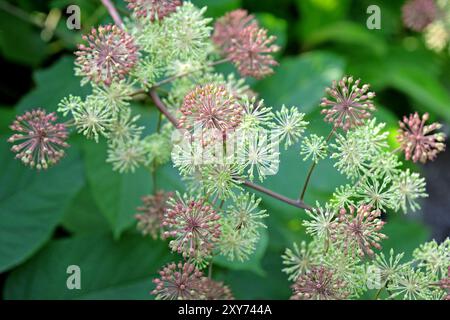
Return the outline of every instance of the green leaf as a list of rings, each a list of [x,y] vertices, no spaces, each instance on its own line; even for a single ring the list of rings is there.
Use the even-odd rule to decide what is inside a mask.
[[[220,279],[230,287],[236,299],[288,299],[291,294],[290,285],[287,275],[281,271],[283,267],[281,257],[281,251],[268,251],[262,261],[262,267],[265,271],[264,276],[253,272],[242,270],[219,270],[215,271],[213,267],[213,276]]]
[[[80,87],[80,78],[74,75],[74,61],[72,57],[65,56],[59,60],[47,69],[37,71],[34,75],[34,79],[36,84],[36,88],[22,98],[17,107],[18,114],[27,110],[39,107],[46,109],[48,111],[56,111],[58,103],[60,102],[62,98],[70,94],[74,95],[85,96],[88,92],[89,86]]]
[[[34,66],[39,65],[48,55],[49,51],[45,42],[39,37],[39,29],[35,27],[30,23],[22,20],[4,11],[0,10],[0,50],[3,56],[12,61],[23,64]]]
[[[108,222],[95,202],[91,193],[90,187],[86,184],[75,197],[62,220],[62,224],[64,228],[73,233],[79,234],[108,232],[110,229]]]
[[[61,163],[47,171],[39,172],[26,168],[18,161],[14,160],[14,156],[8,149],[5,142],[1,141],[0,146],[0,166],[3,170],[0,179],[0,271],[4,271],[21,263],[27,259],[49,239],[53,231],[61,219],[70,202],[83,185],[84,179],[83,170],[78,151],[73,148],[68,151],[68,156],[61,161]]]
[[[411,65],[407,66],[402,66],[398,65],[392,67],[389,80],[390,84],[397,89],[407,94],[420,104],[426,111],[431,111],[441,116],[448,122],[450,122],[450,95],[438,80],[438,79],[421,68],[417,68]]]
[[[13,109],[6,108],[0,107],[0,136],[4,134],[9,134],[12,132],[9,128],[9,126],[12,122],[15,116],[15,110]]]
[[[264,256],[266,250],[269,242],[269,237],[267,229],[261,229],[261,237],[257,245],[255,250],[252,255],[250,255],[249,259],[243,262],[237,261],[230,261],[225,257],[220,255],[214,257],[213,262],[214,264],[234,270],[244,270],[251,271],[261,276],[265,276],[265,272],[261,266],[261,261]]]
[[[383,229],[383,233],[387,234],[388,239],[382,241],[383,250],[387,255],[392,247],[396,253],[402,252],[405,252],[404,262],[411,259],[413,250],[421,244],[429,240],[430,236],[429,230],[420,222],[410,220],[403,216],[399,216],[400,213],[391,213],[387,218],[387,222]]]
[[[28,262],[14,271],[7,279],[4,291],[4,299],[151,299],[150,291],[154,288],[152,281],[157,272],[170,258],[166,242],[156,242],[138,235],[124,235],[120,241],[114,241],[109,235],[86,235],[68,239],[53,241]],[[72,265],[80,266],[81,273],[81,290],[69,290],[65,284],[70,275],[66,273],[67,267]]]
[[[278,107],[285,103],[287,106],[294,105],[300,107],[301,112],[310,112],[319,102],[324,93],[325,88],[331,84],[332,80],[339,79],[342,75],[344,66],[344,62],[340,57],[330,53],[324,52],[314,52],[295,57],[286,58],[280,61],[280,66],[275,70],[275,74],[257,83],[255,89],[265,100],[266,104]]]
[[[296,0],[297,5],[301,15],[301,18],[298,25],[299,31],[303,39],[307,39],[311,33],[311,30],[319,30],[344,18],[350,6],[350,1],[346,0]]]
[[[373,54],[382,55],[386,53],[388,49],[387,44],[384,39],[372,31],[367,29],[365,25],[361,25],[356,23],[345,21],[340,21],[333,24],[312,32],[308,36],[308,38],[305,43],[305,46],[310,47],[314,47],[326,42],[333,42],[345,45],[352,45],[363,48],[366,50],[370,50]]]
[[[101,211],[108,221],[115,236],[119,237],[122,232],[134,223],[134,216],[136,209],[140,204],[140,198],[152,192],[151,174],[145,169],[141,167],[133,173],[121,174],[112,170],[111,164],[106,163],[107,153],[107,148],[106,143],[102,141],[98,144],[92,141],[85,141],[84,148],[87,178],[92,191],[92,195]]]

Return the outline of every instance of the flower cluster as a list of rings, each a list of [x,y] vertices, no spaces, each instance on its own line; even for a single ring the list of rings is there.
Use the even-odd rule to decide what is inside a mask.
[[[159,278],[155,278],[153,281],[157,287],[151,292],[158,300],[232,300],[233,296],[229,288],[221,283],[204,276],[202,272],[196,268],[193,264],[187,262],[183,263],[179,262],[180,263],[170,263],[163,268],[159,273]]]
[[[7,141],[15,144],[11,149],[16,154],[16,158],[32,168],[41,169],[45,169],[57,163],[65,154],[64,150],[69,146],[66,141],[68,136],[66,125],[62,123],[57,123],[57,116],[53,113],[47,114],[44,110],[36,109],[16,117],[16,119],[10,127],[15,133]]]
[[[184,97],[184,102],[180,110],[182,114],[178,124],[180,128],[191,130],[198,128],[203,131],[211,131],[216,130],[223,134],[227,131],[236,128],[240,122],[242,113],[240,105],[238,105],[232,95],[228,93],[225,87],[211,84],[198,87]]]
[[[418,161],[425,163],[429,160],[434,160],[439,152],[445,151],[445,135],[442,133],[432,133],[436,130],[439,130],[442,126],[438,123],[433,123],[429,125],[425,124],[429,117],[428,113],[426,113],[420,118],[417,112],[407,117],[405,116],[403,120],[399,123],[400,127],[399,131],[398,140],[407,160],[411,159],[414,163]]]
[[[396,151],[403,151],[405,160],[426,163],[445,149],[445,134],[437,132],[441,127],[439,123],[426,124],[430,116],[413,114],[399,122],[398,150],[392,150],[387,126],[373,118],[375,94],[368,85],[350,76],[332,82],[320,104],[325,122],[331,123],[331,133],[326,137],[309,131],[309,118],[295,106],[268,106],[250,88],[245,79],[216,72],[216,64],[232,62],[241,76],[260,78],[270,75],[277,63],[273,56],[279,49],[273,36],[260,26],[255,18],[244,10],[233,11],[218,19],[213,29],[210,18],[205,17],[206,8],[198,8],[188,1],[170,0],[127,0],[132,15],[120,26],[107,25],[92,29],[76,52],[76,74],[80,76],[82,84],[89,83],[92,91],[84,97],[69,95],[60,101],[58,111],[71,120],[58,124],[56,114],[37,110],[18,116],[11,127],[15,134],[10,137],[16,157],[31,167],[45,169],[62,159],[68,136],[67,127],[71,126],[87,138],[107,142],[107,162],[120,173],[133,172],[141,166],[153,173],[171,160],[187,186],[185,194],[159,191],[144,197],[136,215],[138,230],[154,239],[169,238],[169,249],[181,255],[182,262],[165,265],[154,280],[155,288],[152,292],[158,299],[232,299],[231,288],[211,278],[212,266],[225,260],[243,263],[264,248],[267,240],[266,221],[268,214],[258,197],[243,188],[252,188],[306,211],[302,225],[312,241],[296,244],[282,255],[284,271],[292,282],[292,299],[344,299],[362,297],[371,282],[386,298],[425,299],[448,299],[448,276],[450,241],[426,243],[415,250],[411,261],[402,263],[403,253],[386,256],[380,251],[384,238],[384,215],[394,211],[414,211],[420,208],[420,199],[427,197],[424,178],[404,165]],[[255,184],[277,173],[280,162],[280,143],[285,150],[293,148],[300,160],[312,162],[299,200],[289,199]],[[332,162],[336,170],[348,180],[347,184],[338,186],[327,203],[310,206],[302,201],[314,170],[323,159]],[[405,24],[416,30],[448,32],[448,19],[444,20],[444,0],[434,6],[427,0],[411,0],[403,9]],[[159,118],[141,110],[135,100],[147,102],[149,96],[160,113]],[[429,37],[428,42],[436,47],[443,46]],[[205,277],[202,270],[209,265],[210,275]]]
[[[173,251],[180,253],[185,257],[190,257],[195,259],[201,261],[210,255],[215,243],[219,238],[221,233],[220,228],[220,215],[209,205],[202,200],[198,201],[178,195],[176,201],[173,197],[169,202],[170,206],[167,208],[161,225],[167,230],[163,235],[166,238],[170,237],[175,239],[170,241],[170,246]]]
[[[135,15],[139,17],[149,18],[152,21],[162,19],[166,16],[175,11],[177,7],[181,5],[181,0],[126,0],[128,3],[128,8],[134,11]]]
[[[402,8],[402,15],[404,24],[409,28],[415,31],[423,31],[436,17],[437,13],[437,9],[434,0],[411,0],[406,2]]]
[[[138,57],[137,53],[138,49],[134,41],[133,37],[123,30],[116,26],[108,25],[92,30],[90,35],[82,36],[88,45],[81,44],[78,48],[80,50],[76,52],[77,58],[76,63],[79,68],[78,70],[79,74],[84,76],[95,82],[102,83],[109,85],[115,80],[124,78],[136,63]]]
[[[335,276],[334,272],[324,267],[315,267],[303,275],[299,276],[293,286],[293,295],[290,299],[301,300],[342,300],[346,298],[348,294],[345,290],[346,286],[345,282]]]
[[[365,84],[360,87],[360,79],[354,81],[353,77],[345,77],[339,81],[334,81],[331,87],[326,89],[326,91],[329,96],[322,99],[321,104],[323,108],[322,113],[325,114],[325,121],[332,123],[336,127],[340,127],[346,130],[363,124],[365,119],[367,119],[371,116],[371,112],[375,110],[375,106],[371,100],[375,97],[375,93],[369,91],[369,85]]]
[[[213,37],[214,43],[221,49],[228,59],[234,62],[239,72],[243,76],[251,76],[257,78],[261,78],[273,73],[272,67],[278,64],[271,55],[279,50],[279,47],[272,43],[277,39],[273,36],[268,36],[266,30],[259,27],[257,22],[252,15],[248,15],[245,10],[236,10],[227,14],[216,22]]]
[[[374,254],[373,247],[379,250],[381,249],[380,241],[386,238],[384,234],[380,232],[385,223],[379,218],[382,213],[378,210],[371,210],[370,206],[363,205],[356,209],[351,206],[348,213],[345,209],[341,209],[339,214],[337,231],[337,237],[343,237],[342,242],[344,246],[345,250],[356,251],[360,256],[367,255],[373,256]]]
[[[139,213],[134,217],[138,220],[137,228],[145,235],[151,235],[152,239],[157,239],[158,237],[163,235],[164,231],[161,226],[167,206],[167,201],[173,197],[173,193],[171,192],[158,191],[153,195],[149,195],[142,197],[142,206],[138,207],[137,209]]]
[[[267,228],[263,221],[267,217],[266,210],[258,210],[261,199],[255,199],[255,195],[245,194],[241,194],[234,199],[234,204],[230,205],[227,211],[227,214],[223,220],[222,225],[222,232],[223,236],[219,239],[218,247],[221,253],[232,261],[235,260],[242,261],[246,260],[251,253],[255,250],[256,245],[260,239],[260,232],[261,228]]]
[[[450,39],[450,33],[449,29],[450,23],[450,2],[446,0],[408,0],[402,8],[403,20],[404,25],[411,30],[424,33],[425,43],[429,49],[439,52],[443,51],[448,44]]]

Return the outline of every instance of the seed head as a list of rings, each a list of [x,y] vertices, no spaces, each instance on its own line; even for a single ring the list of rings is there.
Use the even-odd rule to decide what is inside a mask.
[[[278,51],[279,47],[272,43],[276,40],[276,36],[267,36],[267,30],[260,28],[255,24],[253,23],[244,28],[239,34],[238,38],[232,39],[230,47],[226,51],[227,55],[230,60],[234,62],[239,72],[243,76],[250,76],[259,79],[264,77],[273,73],[272,67],[278,65],[278,64],[272,56],[271,54]]]
[[[240,124],[243,112],[242,107],[237,104],[235,100],[227,91],[224,86],[218,86],[211,84],[199,86],[185,96],[183,104],[180,110],[182,114],[178,124],[180,128],[192,130],[196,127],[200,127],[203,131],[208,130],[218,130],[223,133],[227,131],[235,128]]]
[[[429,118],[429,114],[425,113],[421,119],[417,112],[408,116],[404,116],[403,121],[399,122],[400,129],[397,138],[405,155],[406,159],[415,162],[419,161],[425,163],[429,160],[433,160],[436,158],[437,154],[445,150],[445,134],[441,133],[432,133],[433,131],[438,130],[442,127],[440,123],[433,123],[429,125],[424,125]]]
[[[343,289],[346,287],[346,283],[336,277],[333,271],[325,267],[321,266],[322,267],[314,267],[306,273],[299,276],[292,288],[293,288],[293,295],[290,299],[297,300],[344,300],[349,294]]]
[[[209,277],[203,277],[200,282],[201,291],[203,296],[202,295],[202,299],[209,300],[234,300],[233,295],[229,287],[223,284],[223,282],[218,282],[208,278]]]
[[[101,26],[97,29],[93,29],[89,35],[84,35],[83,38],[87,43],[87,45],[81,44],[78,47],[76,63],[79,67],[79,72],[91,80],[97,83],[103,83],[109,86],[115,79],[123,79],[129,72],[136,63],[138,58],[137,48],[131,35],[116,26],[108,25]]]
[[[179,262],[179,264],[171,263],[165,266],[159,273],[160,277],[153,280],[156,287],[151,293],[156,296],[156,299],[165,300],[192,300],[200,298],[202,290],[200,286],[203,275],[194,265],[187,262],[183,263]]]
[[[333,123],[335,127],[340,127],[346,130],[364,124],[364,120],[370,117],[375,108],[371,100],[375,97],[375,93],[369,91],[369,85],[365,84],[360,88],[360,81],[359,79],[354,82],[353,77],[345,77],[339,81],[333,81],[331,88],[327,88],[326,91],[330,98],[326,97],[322,98],[321,105],[323,107],[322,114],[325,114],[325,121]]]
[[[17,133],[13,134],[7,141],[13,143],[20,142],[14,145],[11,149],[16,155],[16,159],[20,159],[24,164],[37,169],[46,169],[50,166],[55,164],[65,155],[64,151],[69,145],[65,142],[68,136],[65,124],[61,123],[56,123],[57,117],[54,113],[46,114],[45,110],[37,109],[16,117],[10,128]]]
[[[372,256],[374,255],[373,247],[379,250],[381,249],[380,241],[387,238],[387,236],[380,232],[385,223],[379,218],[382,213],[378,210],[372,210],[371,206],[363,205],[356,209],[351,206],[348,213],[345,209],[341,209],[338,219],[337,236],[343,236],[345,249],[350,250],[355,247],[358,254],[361,256],[367,255]]]
[[[172,250],[177,252],[182,253],[183,257],[190,257],[199,260],[209,255],[214,246],[221,234],[219,221],[220,217],[213,208],[202,200],[197,201],[192,199],[184,199],[178,195],[178,200],[171,199],[170,206],[166,211],[163,220],[162,226],[168,230],[163,233],[164,238],[172,237],[176,238],[169,243]]]
[[[436,6],[433,0],[411,0],[403,5],[402,10],[402,16],[404,25],[412,30],[419,32],[424,30],[430,23],[434,21],[437,13]]]
[[[141,17],[148,18],[152,21],[158,20],[162,20],[166,16],[176,11],[177,7],[182,5],[181,0],[126,0],[128,3],[128,9],[133,10],[137,17]]]
[[[173,192],[165,192],[160,190],[153,195],[149,195],[142,197],[142,206],[138,207],[137,210],[139,212],[135,217],[138,221],[137,228],[145,235],[151,235],[153,239],[158,239],[158,234],[162,235],[163,231],[161,225],[167,205],[167,200],[173,196]]]
[[[213,42],[220,48],[223,50],[227,50],[232,44],[234,40],[239,39],[241,31],[246,27],[250,25],[257,25],[253,15],[248,15],[247,11],[242,9],[238,9],[228,13],[224,16],[218,19],[215,24],[214,31],[212,38]]]

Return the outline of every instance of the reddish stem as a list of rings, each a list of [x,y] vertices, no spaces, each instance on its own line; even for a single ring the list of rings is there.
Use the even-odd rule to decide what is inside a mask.
[[[120,16],[120,15],[114,5],[111,1],[112,0],[101,0],[102,3],[108,11],[110,15],[114,21],[117,26],[121,28],[123,27],[123,22]]]

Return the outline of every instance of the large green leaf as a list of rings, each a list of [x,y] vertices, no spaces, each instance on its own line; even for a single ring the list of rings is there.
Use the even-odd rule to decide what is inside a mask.
[[[355,23],[346,21],[340,21],[315,31],[311,32],[308,36],[305,46],[312,47],[319,45],[326,42],[333,42],[345,45],[358,46],[379,55],[382,55],[386,53],[388,49],[386,41],[377,34],[367,29],[365,25]]]
[[[39,29],[33,26],[32,24],[22,20],[0,9],[0,51],[4,57],[12,61],[24,64],[35,66],[39,65],[49,54],[49,49],[39,35]]]
[[[15,114],[15,110],[14,109],[4,108],[0,108],[0,135],[5,134],[10,134],[11,132],[9,128],[9,126],[12,122],[14,118]]]
[[[60,221],[70,202],[83,184],[84,178],[82,164],[80,160],[79,153],[76,148],[70,149],[67,157],[62,160],[60,164],[43,172],[37,172],[22,166],[21,162],[13,160],[14,156],[8,149],[3,139],[0,143],[0,166],[2,170],[0,177],[0,271],[6,270],[21,263],[28,258],[49,239],[54,229]]]
[[[404,92],[414,99],[424,110],[433,112],[441,116],[448,122],[450,122],[450,95],[448,92],[437,79],[423,69],[417,68],[411,65],[407,66],[398,66],[392,67],[391,78],[390,76],[389,83],[395,88]]]
[[[421,244],[429,240],[430,234],[429,230],[422,224],[417,221],[411,220],[404,216],[400,216],[401,213],[391,213],[387,218],[387,222],[382,231],[389,237],[381,243],[383,247],[383,250],[387,255],[392,247],[396,253],[405,252],[405,261],[411,259],[413,250]]]
[[[36,88],[22,98],[17,107],[18,112],[20,113],[26,110],[41,107],[49,111],[56,111],[58,104],[62,98],[70,94],[84,96],[89,90],[88,86],[80,87],[80,78],[74,75],[74,61],[72,57],[66,56],[57,61],[57,62],[47,69],[37,71],[34,75],[34,79],[36,84]]]
[[[110,224],[115,236],[120,236],[121,232],[133,224],[136,208],[141,202],[140,198],[152,192],[152,183],[150,173],[145,169],[141,167],[133,173],[126,173],[122,174],[112,171],[112,165],[106,162],[107,154],[107,147],[105,142],[96,143],[92,141],[86,141],[84,145],[84,149],[87,177],[92,194],[98,206]]]
[[[348,11],[350,6],[350,0],[326,0],[322,1],[318,0],[296,0],[297,5],[302,17],[298,22],[298,30],[302,38],[303,39],[307,39],[311,33],[312,30],[319,30],[344,18]]]
[[[4,299],[151,299],[150,291],[154,286],[151,281],[157,272],[170,258],[167,248],[167,244],[163,242],[156,242],[138,235],[126,235],[119,241],[115,241],[108,235],[87,235],[52,242],[41,251],[31,260],[14,271],[7,279],[4,291]],[[81,290],[69,290],[66,285],[68,275],[67,268],[72,265],[80,266],[81,276]]]
[[[106,232],[110,230],[110,226],[104,215],[103,215],[94,200],[89,186],[86,184],[76,196],[70,205],[61,223],[65,229],[73,233],[78,234],[93,233]]]

